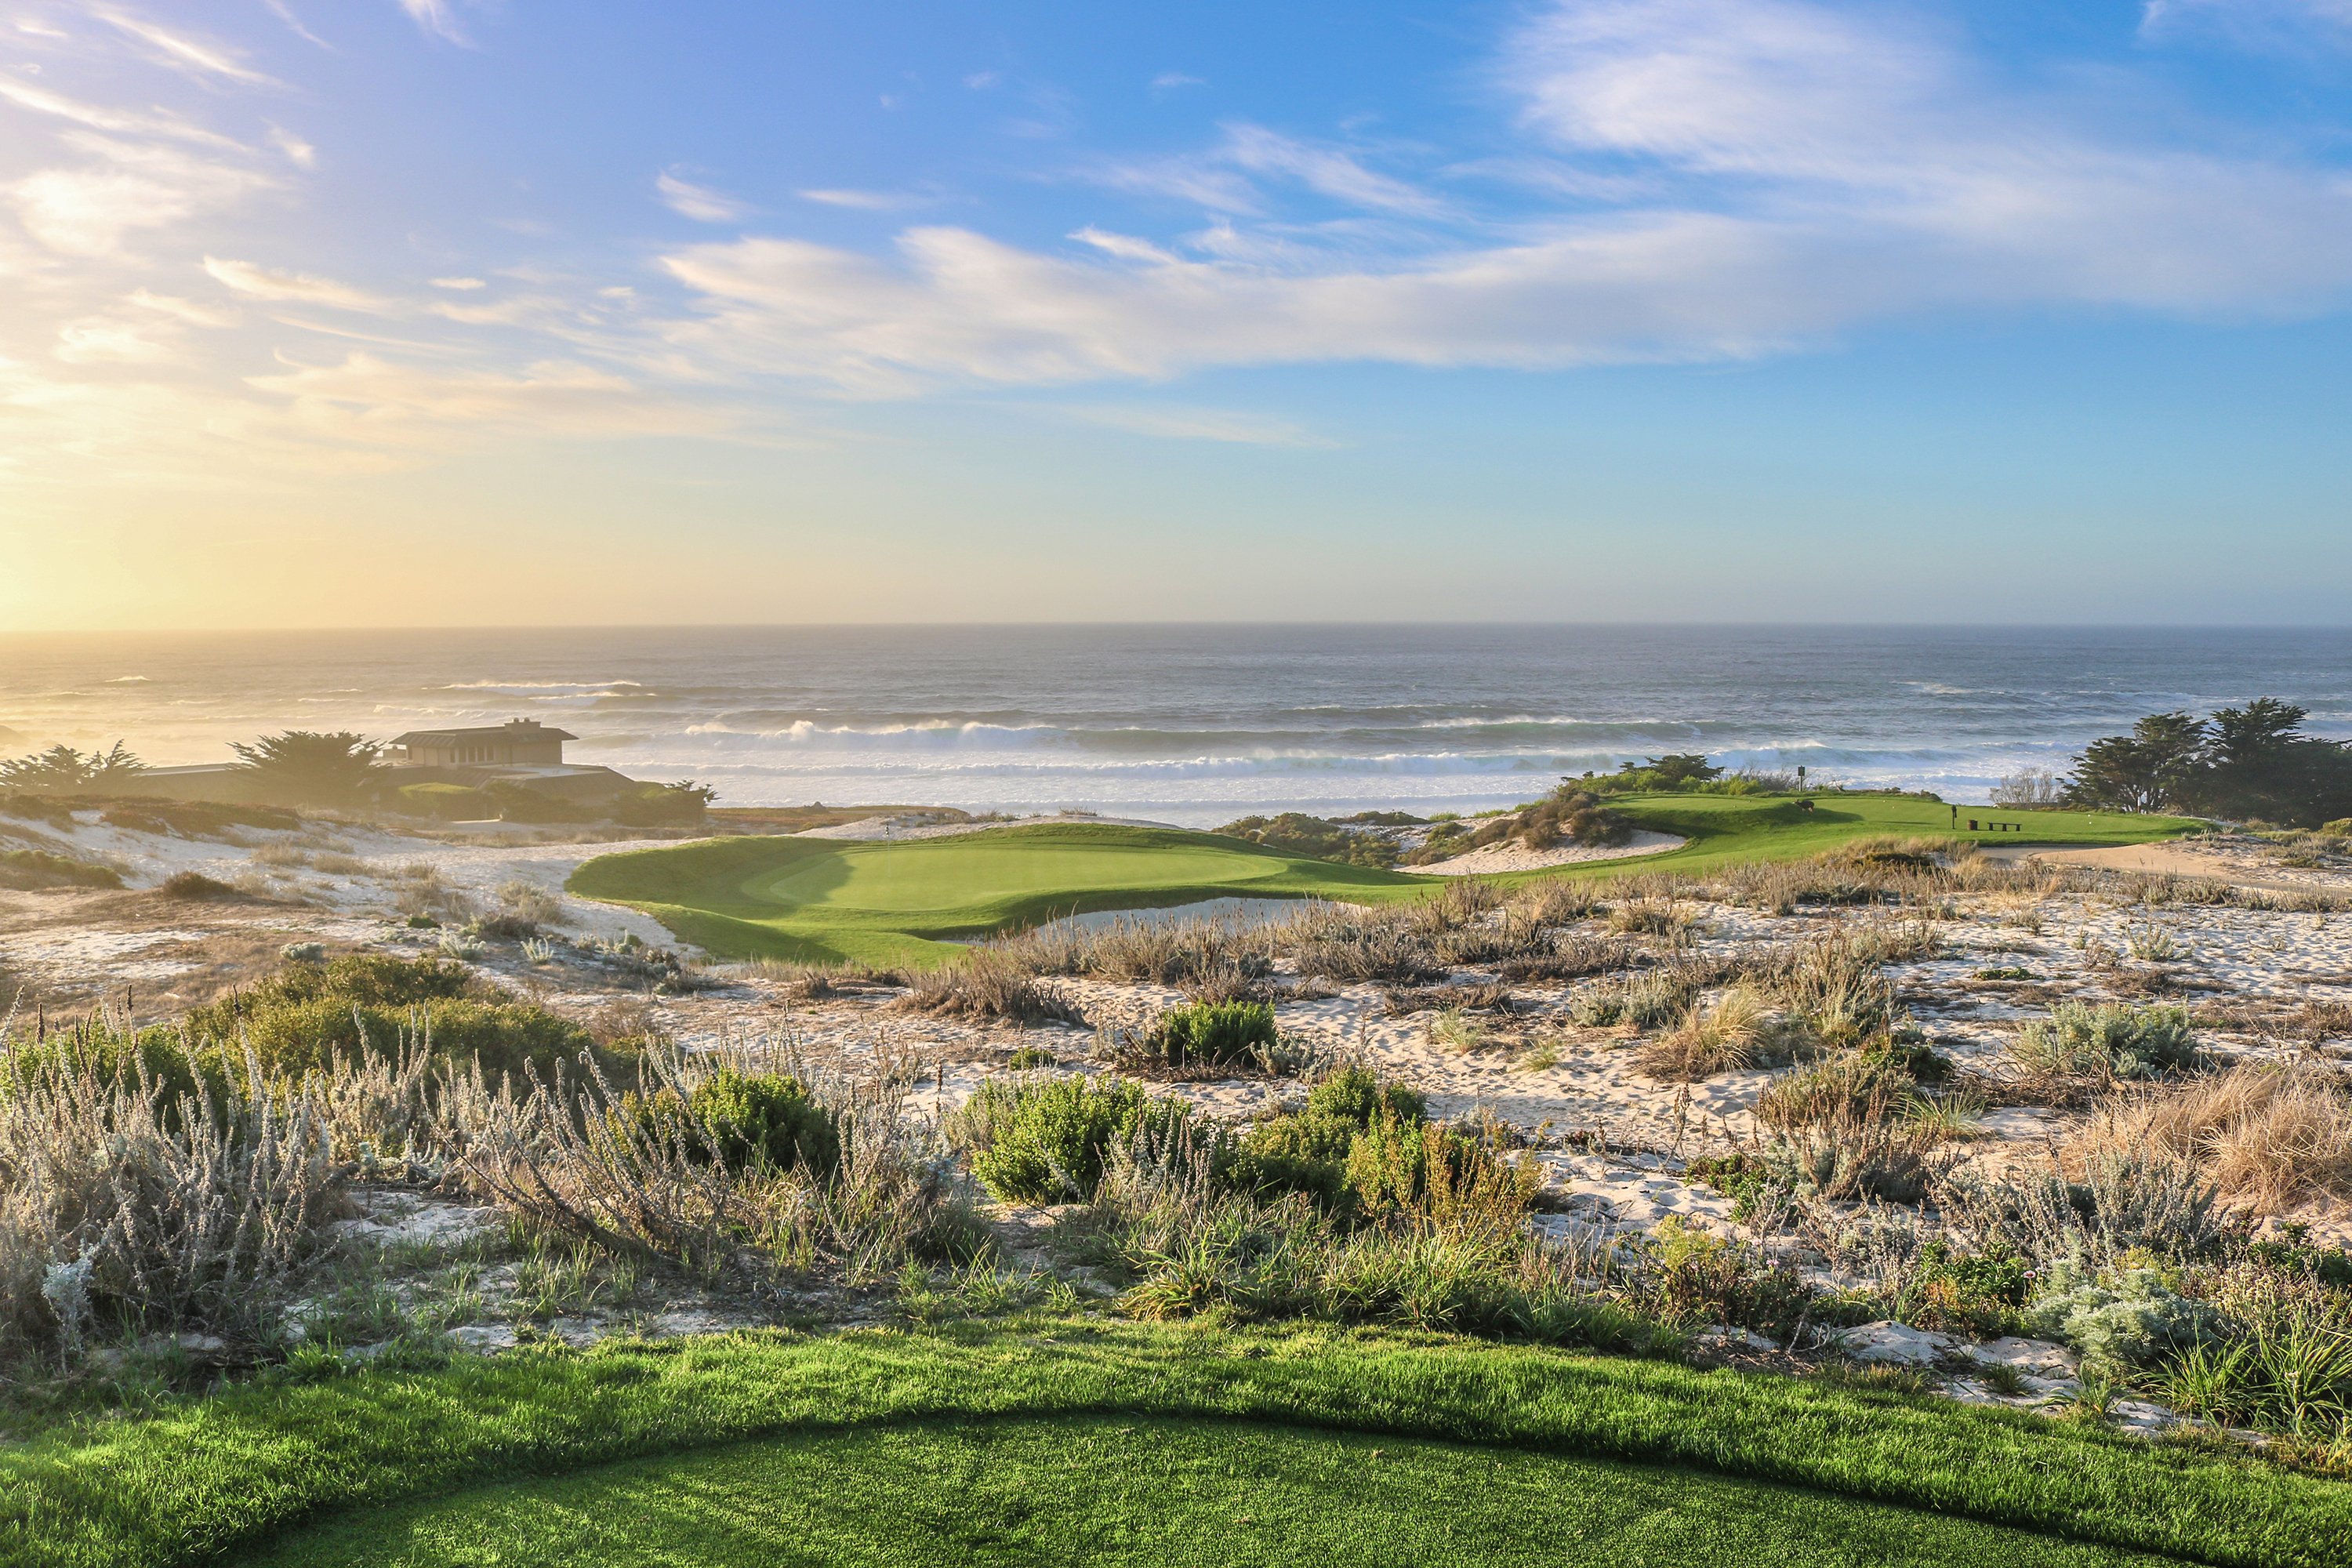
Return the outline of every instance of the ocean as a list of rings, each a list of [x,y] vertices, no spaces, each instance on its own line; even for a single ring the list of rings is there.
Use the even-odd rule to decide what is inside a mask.
[[[226,742],[280,729],[350,729],[384,739],[406,730],[534,717],[578,735],[569,757],[663,781],[693,778],[716,786],[722,805],[906,804],[1012,811],[1071,808],[1208,826],[1250,812],[1477,809],[1531,798],[1561,776],[1671,751],[1701,752],[1731,767],[1809,772],[1817,781],[1930,788],[1957,800],[1979,799],[1999,777],[2026,767],[2062,768],[2084,742],[2147,712],[2279,695],[2310,707],[2315,733],[2352,735],[2352,630],[2302,628],[2023,628],[1619,626],[1227,626],[625,628],[0,637],[0,755],[63,741],[85,748],[122,739],[152,764],[227,761]]]

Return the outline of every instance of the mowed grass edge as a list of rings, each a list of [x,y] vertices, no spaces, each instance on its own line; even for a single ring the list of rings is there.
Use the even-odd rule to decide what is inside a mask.
[[[1428,895],[1433,879],[1286,855],[1234,838],[1181,830],[1076,824],[1010,828],[896,844],[785,837],[728,837],[599,857],[576,868],[566,888],[577,896],[638,908],[686,940],[724,958],[773,957],[809,963],[936,963],[959,954],[947,939],[977,938],[1076,913],[1167,907],[1221,898],[1333,900],[1370,904]],[[910,861],[937,875],[936,904],[919,910],[859,908],[854,901],[856,862],[879,857]],[[1129,874],[1112,885],[1091,884],[1080,875],[1063,883],[992,890],[987,872],[1004,852],[1015,847],[1045,861],[1082,867],[1090,852],[1114,858]],[[786,879],[824,896],[781,902],[758,890]],[[1165,872],[1141,869],[1164,858]]]
[[[764,1334],[460,1360],[434,1373],[379,1371],[300,1386],[247,1386],[140,1418],[50,1433],[0,1454],[0,1560],[25,1568],[151,1568],[210,1560],[320,1513],[789,1432],[952,1417],[1107,1414],[1235,1419],[1514,1447],[1543,1452],[1683,1466],[2024,1529],[2053,1537],[2249,1568],[2321,1568],[2352,1561],[2352,1488],[2237,1455],[2158,1445],[2002,1410],[1733,1372],[1372,1331],[1245,1330],[1037,1319],[920,1334],[868,1330],[820,1338]]]
[[[940,939],[981,937],[1075,913],[1169,907],[1223,897],[1317,899],[1372,904],[1434,896],[1445,879],[1308,859],[1213,834],[1072,823],[987,830],[978,834],[891,844],[776,837],[730,837],[601,857],[581,865],[566,886],[578,896],[641,910],[683,939],[723,958],[769,957],[816,963],[930,964],[952,960],[960,950]],[[1962,807],[1958,821],[2020,823],[2022,832],[1953,827],[1950,807],[1910,797],[1869,795],[1793,797],[1690,795],[1617,797],[1612,804],[1639,827],[1682,837],[1685,844],[1655,854],[1483,877],[1507,887],[1553,877],[1601,879],[1644,872],[1700,873],[1748,861],[1804,858],[1868,836],[1917,837],[2021,847],[2105,846],[2152,842],[2197,830],[2189,819],[2079,812],[1997,812]],[[1137,877],[1118,886],[1052,886],[990,896],[963,877],[976,856],[956,854],[958,845],[995,852],[1016,843],[1046,857],[1095,847],[1129,860],[1139,851],[1166,854],[1171,874]],[[938,903],[920,910],[860,909],[830,896],[852,886],[851,857],[901,856],[939,868]],[[788,876],[824,896],[781,902],[756,889]],[[1229,875],[1181,875],[1182,862],[1209,851],[1236,869]]]
[[[1781,1568],[2168,1568],[2179,1560],[1690,1468],[1314,1427],[1122,1413],[900,1423],[804,1432],[516,1480],[336,1517],[287,1532],[242,1558],[254,1568],[783,1568],[794,1564],[935,1568],[945,1562],[1053,1563],[1071,1568],[1354,1568],[1372,1564],[1475,1564],[1477,1568],[1696,1568],[1768,1563]]]

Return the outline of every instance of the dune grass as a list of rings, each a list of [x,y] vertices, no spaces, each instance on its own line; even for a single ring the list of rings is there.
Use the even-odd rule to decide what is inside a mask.
[[[606,1568],[773,1568],[784,1564],[902,1565],[1024,1562],[1076,1565],[1469,1563],[1710,1568],[1731,1563],[1840,1568],[1861,1563],[1984,1568],[2086,1568],[2169,1560],[2042,1538],[2027,1532],[1679,1469],[1276,1426],[1085,1415],[1053,1420],[917,1425],[793,1436],[479,1489],[343,1520],[247,1558],[253,1568],[543,1568],[593,1563]]]
[[[1142,1532],[1194,1507],[1152,1478],[1183,1472],[1229,1489],[1229,1521],[1262,1504],[1239,1455],[1290,1456],[1308,1487],[1333,1433],[1486,1447],[1490,1454],[1460,1462],[1465,1529],[1501,1531],[1503,1508],[1475,1494],[1536,1486],[1547,1471],[1514,1454],[1596,1462],[1594,1512],[1560,1519],[1622,1531],[1653,1516],[1638,1500],[1681,1497],[1700,1531],[1713,1479],[1812,1489],[1811,1504],[1759,1500],[1759,1540],[1783,1550],[1714,1561],[1978,1562],[2014,1546],[2018,1561],[2082,1561],[1990,1531],[1946,1531],[1930,1515],[2001,1526],[2041,1538],[2249,1568],[2318,1568],[2352,1559],[2352,1487],[2236,1456],[2152,1445],[2021,1414],[1807,1381],[1392,1331],[1150,1325],[1043,1315],[913,1333],[868,1330],[817,1338],[770,1333],[459,1360],[437,1371],[376,1369],[316,1382],[256,1385],[0,1447],[0,1561],[20,1568],[139,1568],[252,1557],[273,1542],[286,1562],[403,1560],[313,1555],[312,1548],[395,1552],[404,1539],[490,1540],[508,1518],[520,1563],[552,1559],[583,1509],[623,1521],[643,1500],[687,1561],[791,1561],[687,1551],[709,1513],[692,1501],[844,1465],[832,1529],[854,1531],[893,1506],[913,1444],[964,1442],[979,1421],[1000,1422],[1014,1447],[998,1463],[938,1472],[971,1478],[972,1501],[933,1496],[954,1529],[992,1528],[983,1499],[1017,1492],[1022,1476],[1048,1489],[1035,1529],[1064,1514],[1053,1486],[1106,1499]],[[1106,1415],[1117,1424],[1235,1422],[1228,1478],[1181,1424],[1093,1476],[1049,1482],[1040,1455],[1101,1433]],[[1294,1495],[1309,1525],[1339,1541],[1374,1526]],[[1955,1556],[1878,1554],[1855,1542],[1944,1542]],[[1651,1562],[1672,1563],[1709,1538],[1669,1535]],[[592,1468],[654,1459],[600,1486]],[[768,1438],[786,1440],[732,1458],[711,1451]],[[1481,1561],[1467,1546],[1435,1560]],[[1368,1514],[1381,1496],[1355,1489]]]

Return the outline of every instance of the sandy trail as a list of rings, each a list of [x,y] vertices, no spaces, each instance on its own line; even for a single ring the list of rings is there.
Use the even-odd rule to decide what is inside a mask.
[[[1991,847],[1983,851],[1989,858],[2014,863],[2029,860],[2111,871],[2147,873],[2226,881],[2237,886],[2291,892],[2334,885],[2325,878],[2299,878],[2276,867],[2263,865],[2243,853],[2191,840],[2078,848]]]

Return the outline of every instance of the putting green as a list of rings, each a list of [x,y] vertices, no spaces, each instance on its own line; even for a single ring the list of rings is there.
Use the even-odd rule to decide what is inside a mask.
[[[956,956],[950,940],[982,936],[1076,912],[1171,906],[1220,898],[1334,899],[1362,902],[1426,895],[1433,887],[1428,879],[1290,856],[1234,839],[1192,832],[1094,825],[1052,825],[891,843],[772,837],[718,839],[600,858],[579,868],[568,886],[578,895],[641,908],[684,938],[722,957],[772,956],[814,963],[927,963]]]
[[[2051,1539],[2023,1531],[1684,1469],[1282,1426],[1141,1417],[1073,1417],[842,1429],[620,1464],[365,1511],[292,1532],[240,1560],[261,1568],[653,1568],[817,1564],[1292,1564],[1326,1568],[1392,1563],[1701,1568],[1733,1563],[1843,1568],[1853,1563],[2040,1568],[2111,1568],[2172,1561]]]
[[[580,896],[635,907],[716,956],[890,966],[944,963],[961,951],[949,944],[1077,912],[1174,906],[1219,898],[1322,898],[1365,904],[1430,896],[1443,884],[1438,879],[1306,858],[1215,835],[1169,829],[1062,823],[893,843],[740,836],[598,858],[579,868],[568,886]],[[1868,836],[1920,837],[2013,846],[2137,844],[2196,830],[2186,819],[2079,812],[2007,812],[1893,795],[1738,796],[1696,795],[1618,797],[1610,803],[1640,828],[1676,835],[1684,844],[1655,854],[1494,876],[1507,885],[1549,877],[1609,878],[1633,871],[1706,872],[1736,862],[1801,858]]]

